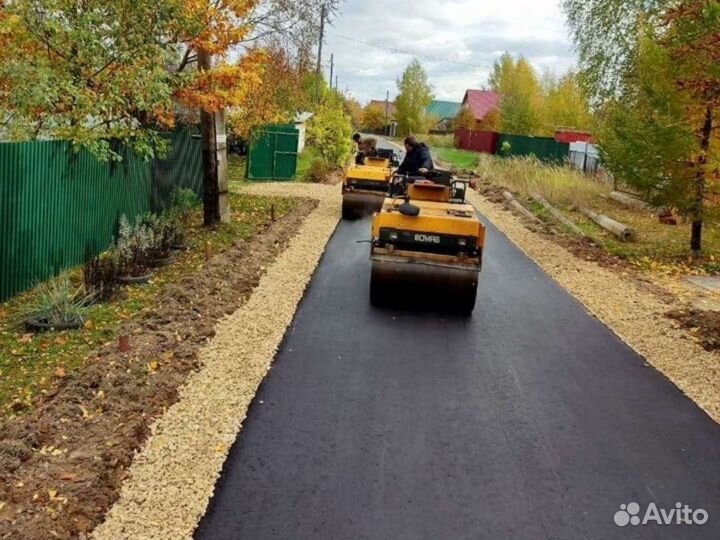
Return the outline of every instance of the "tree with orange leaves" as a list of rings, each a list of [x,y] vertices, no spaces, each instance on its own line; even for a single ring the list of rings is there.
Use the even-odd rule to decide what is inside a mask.
[[[303,107],[306,102],[303,85],[303,72],[302,67],[294,63],[285,50],[277,46],[273,46],[265,51],[263,68],[259,75],[259,85],[251,92],[246,92],[244,98],[233,104],[227,111],[228,128],[234,135],[247,140],[253,128],[258,125],[289,122]]]
[[[4,3],[0,0],[0,136],[5,139],[59,138],[68,139],[104,158],[119,157],[113,154],[108,139],[124,140],[145,156],[153,156],[163,145],[158,133],[174,126],[177,103],[211,112],[243,102],[262,83],[261,76],[266,57],[262,50],[256,47],[242,54],[240,60],[228,60],[234,48],[254,44],[272,35],[293,34],[303,36],[305,47],[311,39],[320,0],[142,0],[18,0]],[[195,68],[199,51],[216,57],[211,67],[201,70]]]

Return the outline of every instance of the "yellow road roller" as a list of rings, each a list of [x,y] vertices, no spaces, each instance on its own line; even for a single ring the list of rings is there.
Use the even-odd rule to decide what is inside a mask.
[[[389,188],[394,168],[398,165],[394,153],[390,150],[378,150],[378,155],[373,157],[365,157],[362,164],[355,163],[347,171],[342,186],[342,219],[358,219],[371,214],[380,210]]]
[[[474,207],[464,201],[467,183],[453,178],[448,171],[434,171],[423,177],[397,177],[393,180],[391,195],[385,198],[381,211],[375,215],[372,224],[370,301],[375,306],[393,305],[399,307],[420,305],[468,316],[474,309],[485,238],[485,227],[480,221]]]

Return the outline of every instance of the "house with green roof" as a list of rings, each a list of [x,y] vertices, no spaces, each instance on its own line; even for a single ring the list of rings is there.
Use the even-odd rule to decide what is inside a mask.
[[[437,119],[437,123],[430,128],[431,133],[447,133],[452,131],[452,122],[460,111],[462,104],[458,102],[444,101],[438,100],[434,100],[426,107],[426,116]]]

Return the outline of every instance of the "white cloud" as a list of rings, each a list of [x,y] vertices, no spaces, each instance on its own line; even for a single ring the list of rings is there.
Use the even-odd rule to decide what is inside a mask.
[[[436,98],[460,101],[466,89],[481,87],[486,84],[493,61],[505,51],[528,58],[539,71],[549,71],[560,74],[571,69],[575,61],[559,0],[512,0],[504,1],[460,0],[440,1],[418,0],[397,0],[390,2],[375,0],[345,0],[337,17],[328,30],[323,62],[329,70],[329,54],[334,52],[336,69],[341,89],[346,89],[363,102],[373,99],[384,99],[386,90],[393,96],[396,92],[396,79],[415,55],[427,70]],[[346,39],[342,36],[386,47],[382,49]],[[400,54],[386,49],[400,49],[414,54]],[[437,61],[427,57],[454,61],[459,63]]]

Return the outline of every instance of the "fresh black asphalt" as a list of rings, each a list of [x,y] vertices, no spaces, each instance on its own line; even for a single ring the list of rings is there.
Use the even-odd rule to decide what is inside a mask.
[[[476,311],[469,320],[440,314],[373,309],[368,303],[369,245],[356,242],[369,237],[369,221],[339,223],[270,372],[254,400],[240,437],[233,447],[214,496],[195,536],[197,540],[298,540],[625,539],[720,539],[720,429],[707,415],[624,344],[490,225]],[[630,501],[671,510],[677,501],[709,512],[706,525],[615,525],[612,516]]]

